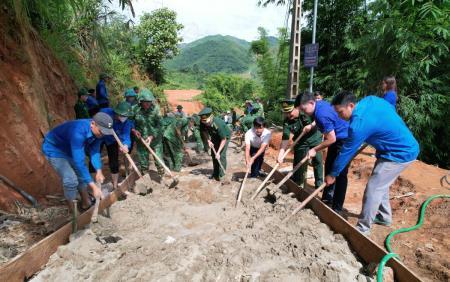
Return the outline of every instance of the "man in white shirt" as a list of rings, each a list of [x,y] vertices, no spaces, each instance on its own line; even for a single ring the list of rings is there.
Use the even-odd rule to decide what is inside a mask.
[[[246,143],[245,156],[247,169],[251,169],[250,177],[255,177],[262,176],[260,172],[261,168],[264,158],[265,151],[269,144],[271,139],[271,132],[266,128],[266,124],[264,118],[258,117],[254,119],[252,128],[246,132],[245,137],[245,145]]]

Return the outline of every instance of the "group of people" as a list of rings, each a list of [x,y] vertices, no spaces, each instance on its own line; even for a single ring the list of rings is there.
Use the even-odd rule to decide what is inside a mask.
[[[82,199],[81,208],[88,208],[90,203],[86,187],[90,187],[94,195],[102,194],[96,183],[104,181],[100,156],[101,148],[106,146],[113,185],[117,189],[119,166],[119,152],[128,153],[136,146],[139,168],[143,174],[149,170],[149,152],[145,145],[150,146],[155,153],[173,171],[181,171],[184,154],[188,152],[185,143],[188,139],[188,131],[192,132],[191,138],[196,142],[198,153],[211,151],[213,170],[211,178],[220,181],[227,166],[227,149],[234,130],[242,131],[245,142],[245,161],[250,177],[264,176],[261,170],[265,152],[270,144],[272,133],[267,127],[261,101],[246,101],[242,117],[233,112],[231,126],[227,120],[213,114],[213,109],[206,107],[197,114],[188,117],[180,104],[174,112],[162,115],[158,101],[150,90],[133,87],[124,92],[124,100],[110,108],[106,86],[109,76],[102,73],[94,94],[84,88],[79,91],[79,100],[75,106],[77,120],[65,122],[46,134],[43,146],[44,155],[62,179],[65,195],[70,207],[78,192]],[[300,138],[293,148],[294,166],[307,156],[313,166],[316,189],[325,182],[326,186],[321,199],[337,213],[342,213],[348,183],[347,176],[349,163],[362,145],[368,144],[375,148],[377,160],[364,194],[362,212],[356,228],[367,235],[373,223],[389,225],[392,220],[389,198],[389,187],[406,167],[418,157],[419,145],[396,111],[397,96],[395,78],[388,77],[383,80],[384,97],[368,96],[358,102],[354,94],[344,91],[337,94],[328,103],[319,92],[314,93],[304,92],[291,99],[283,100],[281,107],[284,117],[282,138],[277,161],[283,163],[290,140]],[[305,184],[306,166],[302,166],[291,179],[299,185]],[[86,154],[89,158],[94,179],[85,163]],[[165,174],[162,166],[155,161],[159,175]],[[325,148],[327,153],[324,161],[323,153]]]

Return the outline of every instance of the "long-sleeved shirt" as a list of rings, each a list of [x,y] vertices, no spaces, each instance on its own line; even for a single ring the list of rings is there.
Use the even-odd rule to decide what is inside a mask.
[[[316,101],[316,105],[314,113],[314,118],[317,127],[321,133],[326,134],[334,130],[336,136],[336,140],[341,140],[347,138],[348,134],[348,122],[340,118],[332,106],[326,101],[320,100],[321,101]]]
[[[86,103],[88,110],[94,109],[98,107],[98,103],[96,99],[94,97],[90,96],[89,96],[86,101],[85,103]]]
[[[127,146],[129,149],[131,146],[131,140],[130,136],[131,130],[134,126],[133,121],[132,121],[128,119],[124,122],[122,122],[116,118],[115,119],[115,114],[113,109],[111,108],[104,108],[99,111],[105,113],[109,115],[113,120],[113,128],[119,138],[123,144]],[[115,143],[116,143],[115,137],[111,135],[107,135],[107,136],[102,137],[103,141],[108,145]]]
[[[52,158],[62,158],[73,161],[75,168],[80,175],[84,183],[88,183],[93,182],[92,177],[90,176],[88,168],[85,163],[85,152],[89,153],[93,167],[97,170],[101,169],[102,165],[100,155],[100,151],[101,139],[96,138],[92,133],[90,125],[92,120],[90,119],[81,119],[79,120],[69,121],[62,124],[51,130],[45,137],[42,149],[45,156]]]
[[[376,157],[386,159],[394,162],[403,163],[412,161],[416,159],[419,153],[419,145],[409,129],[401,118],[396,112],[394,108],[390,106],[388,102],[376,96],[369,96],[359,101],[353,111],[350,120],[349,135],[333,165],[331,176],[337,176],[351,159],[363,142],[370,144],[377,150]]]
[[[96,95],[98,103],[98,104],[102,104],[109,103],[108,94],[108,93],[105,82],[104,80],[99,80],[98,84],[96,86]]]
[[[397,96],[396,92],[393,90],[389,90],[384,94],[383,99],[390,103],[392,105],[396,108]]]

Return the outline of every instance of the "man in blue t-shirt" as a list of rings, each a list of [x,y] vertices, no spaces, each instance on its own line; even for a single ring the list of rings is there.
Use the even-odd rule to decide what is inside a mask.
[[[329,174],[334,161],[338,155],[344,141],[348,135],[348,122],[340,118],[335,111],[327,101],[321,100],[317,101],[314,95],[310,92],[306,92],[296,97],[295,107],[299,107],[306,114],[314,118],[314,122],[304,127],[303,131],[307,132],[316,127],[324,136],[324,140],[318,145],[310,149],[308,153],[310,158],[315,157],[317,152],[322,150],[328,147],[327,157],[325,163],[325,175]],[[336,183],[325,188],[321,199],[339,213],[342,211],[346,193],[348,180],[347,178],[348,166],[342,169],[342,171],[336,179]]]
[[[105,113],[98,113],[91,119],[84,119],[69,121],[60,125],[48,132],[44,139],[42,150],[46,158],[58,174],[62,180],[65,197],[68,203],[69,210],[73,210],[73,200],[75,200],[78,192],[80,193],[82,200],[82,208],[86,209],[91,205],[87,191],[87,185],[91,188],[95,197],[102,197],[102,193],[93,180],[85,163],[85,154],[88,153],[92,164],[96,171],[95,181],[101,183],[105,180],[101,169],[102,167],[100,152],[101,138],[106,135],[113,135],[113,121],[111,117]]]
[[[415,160],[419,153],[419,145],[409,129],[404,122],[396,112],[394,107],[390,106],[388,102],[378,97],[372,96],[365,97],[358,104],[354,95],[350,92],[341,92],[333,98],[332,103],[341,118],[350,121],[348,137],[343,146],[339,155],[334,162],[332,169],[326,176],[326,183],[332,185],[364,141],[375,148],[377,160],[366,187],[364,195],[362,211],[356,227],[365,235],[369,235],[372,223],[388,226],[392,223],[392,215],[389,200],[389,188],[403,170]]]

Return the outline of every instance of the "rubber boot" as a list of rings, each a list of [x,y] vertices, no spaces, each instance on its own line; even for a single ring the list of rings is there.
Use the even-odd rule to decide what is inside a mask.
[[[117,173],[115,174],[111,174],[112,182],[114,191],[115,190],[118,188],[118,184],[119,174]]]

